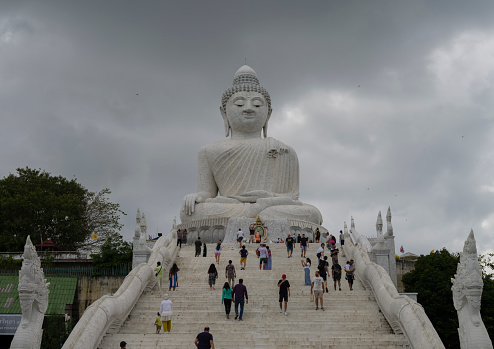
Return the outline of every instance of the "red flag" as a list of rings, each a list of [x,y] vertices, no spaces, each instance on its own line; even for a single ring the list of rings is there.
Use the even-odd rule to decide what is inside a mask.
[[[404,253],[404,251],[403,244],[400,248],[400,253]]]

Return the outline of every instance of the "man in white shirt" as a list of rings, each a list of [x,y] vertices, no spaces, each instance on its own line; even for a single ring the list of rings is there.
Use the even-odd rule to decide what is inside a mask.
[[[243,232],[240,228],[237,233],[237,240],[239,243],[239,247],[242,248],[242,241],[244,237],[244,233]]]
[[[320,309],[319,308],[318,306],[318,302],[320,299],[321,309],[322,311],[326,311],[325,310],[323,306],[323,293],[324,295],[323,285],[324,281],[322,277],[319,276],[319,271],[315,271],[315,276],[312,281],[311,288],[311,293],[312,295],[314,291],[314,295],[316,306],[316,310]]]
[[[321,258],[323,258],[324,254],[324,243],[321,243],[321,245],[318,249],[316,253],[318,261],[318,265],[319,263]]]
[[[260,271],[261,269],[264,270],[267,262],[268,257],[268,253],[264,243],[262,244],[261,245],[258,249],[260,261],[259,267]]]

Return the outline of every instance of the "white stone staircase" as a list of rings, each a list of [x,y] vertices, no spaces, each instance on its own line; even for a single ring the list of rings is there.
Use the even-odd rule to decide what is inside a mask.
[[[273,252],[273,271],[260,271],[255,249],[258,245],[246,245],[249,252],[246,270],[240,270],[238,245],[224,245],[219,266],[219,275],[214,292],[209,289],[207,272],[210,264],[214,263],[213,244],[208,245],[208,257],[194,257],[194,246],[183,246],[176,263],[181,269],[178,276],[179,286],[175,291],[163,291],[170,295],[174,308],[171,334],[155,334],[154,322],[163,296],[156,289],[143,294],[117,334],[107,334],[100,345],[100,349],[118,349],[120,341],[125,340],[129,349],[146,348],[194,348],[194,338],[205,326],[209,326],[216,348],[404,348],[411,348],[403,335],[395,335],[382,314],[370,290],[365,290],[359,280],[355,280],[354,290],[350,292],[346,280],[342,279],[342,291],[335,291],[328,279],[329,293],[324,294],[325,312],[315,309],[315,304],[310,302],[310,286],[304,286],[304,273],[300,261],[300,250],[296,248],[292,258],[287,258],[285,245],[268,244]],[[229,259],[233,260],[237,273],[237,280],[242,277],[249,293],[249,304],[245,305],[243,322],[235,321],[233,306],[230,319],[226,319],[224,308],[221,302],[221,290],[225,280],[224,271]],[[277,282],[285,273],[291,285],[291,296],[288,303],[288,316],[279,313]],[[315,263],[317,246],[312,243],[306,255]],[[340,264],[344,265],[346,259],[340,256]],[[311,272],[312,277],[316,269],[313,265]]]

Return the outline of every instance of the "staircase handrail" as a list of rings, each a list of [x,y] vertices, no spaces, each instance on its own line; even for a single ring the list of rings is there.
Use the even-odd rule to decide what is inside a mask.
[[[153,287],[156,283],[156,279],[154,269],[158,260],[162,263],[164,270],[169,270],[178,254],[176,229],[173,229],[170,234],[160,237],[156,242],[152,250],[148,263],[143,263],[134,268],[126,277],[122,284],[114,295],[110,296],[103,296],[87,308],[61,349],[86,349],[91,348],[96,349],[106,333],[117,333],[119,329],[132,310],[143,291],[147,288]]]
[[[367,251],[367,244],[361,242],[365,237],[355,234],[352,228],[351,232],[346,234],[345,243],[343,247],[347,259],[353,259],[356,266],[356,273],[366,288],[371,288],[380,309],[395,333],[403,333],[412,347],[416,349],[424,348],[439,349],[445,348],[437,333],[421,305],[408,297],[398,293],[388,273],[380,266],[375,263],[370,261]],[[358,241],[355,245],[351,237],[355,238],[358,235]]]

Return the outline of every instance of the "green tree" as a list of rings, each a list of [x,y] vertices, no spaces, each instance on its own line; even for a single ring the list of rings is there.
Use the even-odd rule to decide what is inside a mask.
[[[60,349],[64,342],[65,342],[77,321],[72,320],[65,324],[64,316],[56,315],[45,315],[43,323],[43,332],[42,336],[41,349]]]
[[[451,279],[456,272],[459,259],[444,248],[440,251],[426,255],[421,255],[415,263],[415,269],[404,275],[402,279],[405,288],[405,292],[418,292],[418,302],[423,306],[425,311],[438,333],[446,348],[459,348],[458,323],[457,313],[453,305],[451,286]]]
[[[101,246],[107,238],[119,236],[119,232],[123,225],[119,223],[120,215],[126,215],[120,210],[119,205],[111,202],[107,197],[112,191],[106,188],[96,193],[89,191],[80,184],[75,179],[69,180],[61,176],[53,176],[43,170],[34,170],[26,167],[17,169],[17,175],[12,174],[0,180],[0,251],[22,251],[28,234],[34,244],[41,243],[41,236],[45,241],[50,239],[62,250],[75,250],[81,247],[90,247]],[[91,239],[93,233],[99,236],[96,240]]]
[[[121,210],[119,204],[110,202],[111,201],[106,196],[112,193],[107,187],[97,193],[91,192],[86,192],[86,208],[85,217],[88,227],[88,229],[91,233],[83,244],[84,247],[100,247],[109,239],[117,240],[120,235],[119,232],[123,226],[119,221],[121,215],[126,215],[126,213]]]
[[[405,288],[405,292],[418,292],[418,302],[423,306],[426,313],[444,344],[446,348],[460,348],[458,332],[457,330],[459,326],[457,313],[454,308],[451,287],[452,286],[451,279],[455,275],[460,258],[458,253],[452,254],[444,248],[442,250],[428,255],[423,255],[419,257],[415,263],[415,269],[404,275],[402,279]],[[481,303],[481,315],[492,341],[494,331],[494,282],[489,274],[484,277],[484,286]]]
[[[95,266],[105,269],[108,269],[120,267],[121,265],[125,265],[132,262],[132,256],[133,252],[131,243],[124,241],[121,235],[109,237],[101,247],[100,249],[100,253],[96,254],[91,254]]]
[[[52,176],[48,173],[43,171],[26,168],[17,170],[17,175],[11,174],[0,181],[0,251],[22,251],[27,237],[31,234],[31,239],[35,244],[40,242],[41,236],[46,240],[50,239],[62,249],[71,250],[75,249],[79,243],[85,240],[88,234],[87,225],[85,221],[86,196],[86,189],[74,179],[70,180],[60,176]]]

